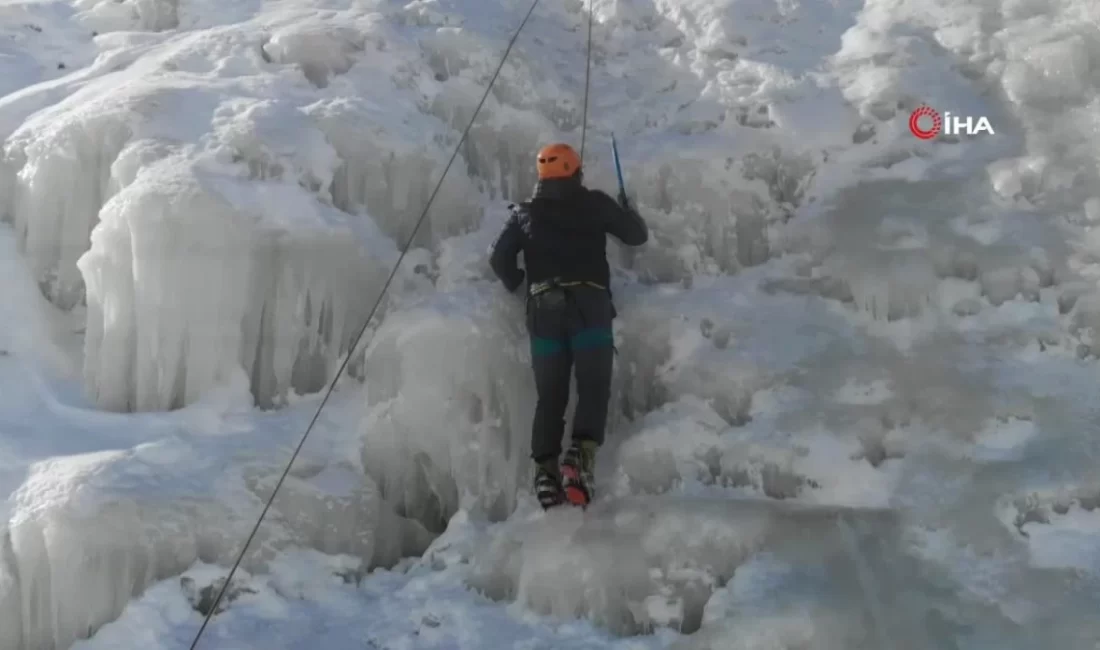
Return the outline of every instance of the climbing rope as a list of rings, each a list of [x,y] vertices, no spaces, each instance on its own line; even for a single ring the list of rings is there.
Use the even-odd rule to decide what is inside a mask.
[[[328,387],[308,426],[297,445],[234,563],[190,646],[190,650],[195,650],[203,634],[224,596],[249,547],[253,541],[278,492],[334,390],[335,386],[347,367],[353,354],[375,315],[414,239],[439,192],[446,176],[466,140],[473,125],[521,32],[529,20],[540,0],[534,0],[509,41],[500,61],[451,156],[433,190],[411,233],[362,326],[353,340],[340,366]]]
[[[589,0],[588,11],[588,23],[586,57],[586,68],[584,98],[582,118],[582,136],[580,152],[581,165],[583,169],[587,123],[591,69],[592,36],[593,18],[593,6],[594,0]]]

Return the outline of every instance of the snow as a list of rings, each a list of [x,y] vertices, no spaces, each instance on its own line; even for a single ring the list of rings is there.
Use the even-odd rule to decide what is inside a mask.
[[[415,238],[412,230],[528,2],[508,0],[311,0],[289,3],[140,0],[23,0],[0,3],[0,288],[0,522],[0,649],[188,648],[219,585],[346,354],[352,358],[208,629],[201,647],[719,649],[1095,648],[1100,636],[1094,615],[1100,585],[1095,370],[1100,351],[1098,143],[1097,4],[1083,0],[678,0],[594,0],[593,82],[585,153],[588,184],[613,189],[609,134],[617,134],[628,188],[653,231],[650,245],[632,251],[611,243],[618,351],[608,441],[598,454],[597,502],[587,511],[540,512],[529,494],[528,432],[534,403],[521,301],[490,280],[485,253],[506,217],[505,206],[533,188],[532,151],[550,139],[580,140],[587,2],[542,3],[521,36]],[[989,120],[996,134],[914,139],[907,116],[918,105]],[[412,246],[357,350],[349,349],[409,238]]]

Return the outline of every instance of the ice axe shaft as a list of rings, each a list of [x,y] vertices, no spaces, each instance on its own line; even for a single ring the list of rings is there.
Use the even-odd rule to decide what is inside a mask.
[[[625,188],[619,155],[617,147],[617,143],[613,133],[612,132],[611,139],[614,161],[617,175],[619,190],[619,194],[621,197],[625,197]]]

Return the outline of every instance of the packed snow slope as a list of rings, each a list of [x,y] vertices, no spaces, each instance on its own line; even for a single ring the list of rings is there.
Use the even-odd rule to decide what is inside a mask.
[[[586,6],[576,0],[542,2],[519,39],[361,347],[349,350],[527,5],[525,0],[3,0],[0,4],[0,288],[0,522],[0,650],[185,648],[344,355],[353,359],[199,647],[208,648],[677,648],[686,650],[1091,649],[1100,643],[1100,493],[1096,384],[1100,339],[1100,173],[1100,4],[1087,0],[596,0],[586,160],[588,184],[614,191],[609,134],[619,137],[629,190],[652,228],[651,242],[636,251],[611,245],[619,347],[609,439],[599,456],[599,501],[587,511],[539,512],[528,496],[527,436],[534,402],[520,299],[493,282],[485,260],[510,202],[531,192],[535,148],[551,139],[581,143]],[[918,140],[909,132],[908,114],[920,104],[988,121],[996,132]]]

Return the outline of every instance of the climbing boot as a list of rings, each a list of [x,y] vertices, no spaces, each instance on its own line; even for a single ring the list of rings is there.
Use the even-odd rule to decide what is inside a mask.
[[[591,440],[580,440],[579,444],[575,441],[565,454],[561,463],[561,470],[565,499],[574,505],[585,507],[594,499],[594,467],[596,453],[599,447],[597,443]]]
[[[537,500],[544,510],[560,505],[563,501],[563,493],[560,473],[555,461],[536,462],[534,481],[534,490]]]

